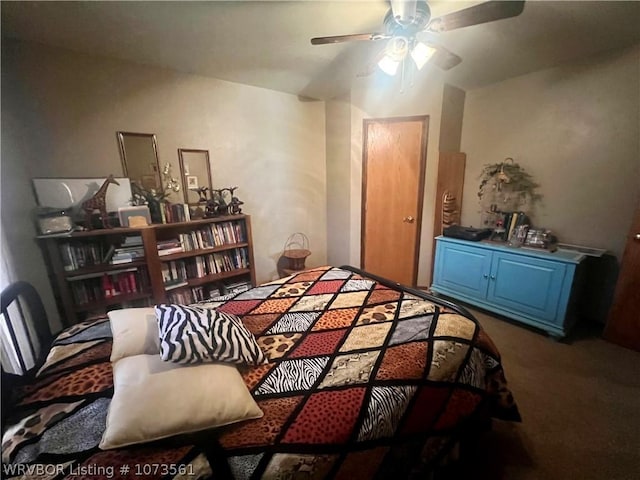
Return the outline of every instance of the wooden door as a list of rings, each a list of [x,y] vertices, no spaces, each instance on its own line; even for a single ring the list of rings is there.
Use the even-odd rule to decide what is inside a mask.
[[[640,351],[640,204],[636,211],[628,237],[621,264],[620,274],[618,278],[612,306],[609,312],[607,323],[604,332],[604,338],[610,341],[632,349]]]
[[[362,269],[406,285],[416,285],[417,279],[425,173],[428,124],[428,116],[419,116],[389,119],[364,119],[363,195],[362,199],[361,256]]]

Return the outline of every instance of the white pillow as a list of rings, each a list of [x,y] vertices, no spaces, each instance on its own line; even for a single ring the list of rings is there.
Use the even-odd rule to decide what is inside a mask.
[[[158,329],[154,308],[150,307],[146,308],[130,308],[115,310],[108,312],[113,338],[113,345],[110,360],[113,362],[126,357],[143,354],[159,354],[160,348]]]
[[[245,420],[260,418],[263,413],[255,402],[235,366],[223,364],[180,365],[163,361],[157,354],[131,356],[118,361],[113,365],[114,395],[109,408],[105,430],[99,447],[104,450],[157,440],[177,435],[218,427]]]
[[[190,305],[160,304],[155,307],[158,325],[160,344],[160,355],[164,361],[185,364],[190,364],[215,361],[256,365],[266,363],[266,357],[252,334],[237,316],[214,309],[202,308],[196,305]]]

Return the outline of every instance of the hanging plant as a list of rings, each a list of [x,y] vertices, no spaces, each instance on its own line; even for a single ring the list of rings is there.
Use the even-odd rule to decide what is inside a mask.
[[[533,177],[511,158],[506,158],[503,162],[485,165],[480,175],[480,182],[479,189],[477,194],[484,211],[511,211],[523,209],[526,205],[533,207],[535,203],[541,200],[543,196],[536,192],[539,184],[533,180]]]

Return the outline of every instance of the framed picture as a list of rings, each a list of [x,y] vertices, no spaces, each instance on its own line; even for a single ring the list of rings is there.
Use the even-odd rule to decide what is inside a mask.
[[[156,183],[157,179],[155,175],[142,175],[141,179],[142,183],[142,188],[148,191],[152,189],[156,189],[157,188],[157,184]]]
[[[188,175],[190,176],[186,176],[187,182],[187,188],[192,189],[197,189],[198,187],[198,177],[194,175]]]

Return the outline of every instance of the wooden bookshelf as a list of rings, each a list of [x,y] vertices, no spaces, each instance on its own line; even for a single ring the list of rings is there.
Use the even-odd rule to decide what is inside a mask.
[[[79,313],[84,312],[98,310],[105,307],[134,301],[149,298],[151,297],[151,291],[143,291],[141,292],[120,294],[115,296],[102,299],[102,300],[89,303],[82,303],[74,305],[75,311]]]
[[[167,302],[169,294],[179,290],[221,286],[225,280],[239,279],[248,281],[252,286],[256,286],[256,280],[250,217],[246,215],[234,215],[184,222],[152,225],[138,228],[113,228],[37,237],[47,261],[50,279],[63,322],[67,327],[82,320],[87,314],[107,310],[114,306],[145,303],[149,305]],[[166,265],[181,263],[186,268],[186,263],[199,262],[201,266],[206,260],[196,260],[197,256],[204,258],[215,255],[229,258],[222,270],[201,272],[200,276],[185,278],[186,285],[175,288],[165,288]],[[232,232],[219,244],[162,256],[158,254],[158,243],[199,231],[209,232],[216,228],[220,231]],[[135,258],[130,262],[114,264],[98,261],[112,245],[122,249],[126,237],[141,237],[143,258]],[[117,291],[117,295],[99,295],[97,284],[104,275],[122,283],[125,274],[120,271],[130,271],[135,274],[135,280],[124,283],[128,290]],[[78,294],[85,288],[90,291],[91,301],[81,301]],[[85,258],[69,260],[70,250]],[[210,266],[215,267],[212,260]],[[71,262],[75,268],[71,269]]]

